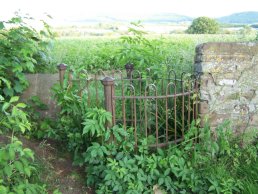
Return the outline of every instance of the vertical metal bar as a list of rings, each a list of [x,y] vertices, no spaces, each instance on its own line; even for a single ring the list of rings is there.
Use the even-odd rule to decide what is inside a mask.
[[[57,67],[59,71],[59,77],[60,85],[63,89],[64,80],[64,77],[66,69],[67,69],[67,65],[65,64],[59,64]]]
[[[122,84],[122,88],[121,93],[122,91],[122,108],[123,122],[124,128],[126,131],[126,115],[125,110],[126,112],[125,107],[125,103],[124,88],[124,78],[123,80],[122,75],[121,73]]]
[[[158,101],[157,94],[157,90],[155,87],[155,95],[156,99],[155,97],[156,101],[156,110],[155,114],[156,120],[156,148],[158,148],[159,138],[158,140],[159,136],[158,121]]]
[[[147,97],[147,92],[148,86],[146,86],[145,91],[144,98],[145,96],[144,101],[144,110],[145,124],[145,135],[147,139],[148,135],[148,128],[147,125],[148,127],[147,122],[148,124],[147,115],[147,100],[146,95]]]
[[[98,85],[97,87],[98,82],[97,78],[97,74],[96,73],[94,77],[95,81],[95,88],[96,100],[96,104],[98,107]]]
[[[139,99],[139,114],[140,112],[139,116],[140,126],[139,126],[141,130],[142,128],[142,101],[143,100]],[[141,74],[139,79],[140,83],[140,88],[139,95],[142,96],[142,81]]]
[[[88,79],[87,78],[86,83],[87,97],[88,106],[90,106],[90,95],[89,86],[90,80]]]
[[[137,133],[137,122],[136,107],[136,100],[135,96],[136,92],[135,94],[135,88],[132,86],[134,97],[133,101],[134,107],[134,129],[135,143],[136,148],[137,147],[138,143],[137,140],[138,142]]]
[[[168,94],[169,89],[168,91],[169,83],[166,88],[166,99],[164,100],[166,100],[165,104],[166,108],[166,142],[168,145],[168,96],[169,92]]]
[[[73,83],[73,70],[70,70],[69,73],[68,81],[69,85],[69,87],[72,87]]]

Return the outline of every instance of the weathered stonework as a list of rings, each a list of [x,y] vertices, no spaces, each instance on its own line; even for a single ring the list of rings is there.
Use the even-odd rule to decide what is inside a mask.
[[[240,132],[250,127],[258,128],[258,47],[258,43],[207,43],[200,45],[196,48],[195,67],[195,71],[201,74],[200,79],[200,95],[201,101],[199,111],[202,118],[207,117],[212,127],[215,127],[219,124],[228,119],[232,121],[231,123],[232,127],[236,132]]]
[[[55,118],[57,113],[59,110],[57,107],[56,102],[53,100],[51,92],[51,88],[55,83],[59,83],[59,74],[26,74],[26,77],[29,83],[29,87],[24,91],[21,97],[21,99],[27,101],[30,97],[34,96],[38,96],[43,103],[47,105],[48,109],[46,110],[38,110],[38,112],[40,112],[42,117],[50,117]]]

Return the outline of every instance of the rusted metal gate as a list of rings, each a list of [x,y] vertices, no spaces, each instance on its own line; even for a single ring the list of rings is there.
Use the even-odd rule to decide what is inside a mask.
[[[148,139],[150,146],[157,147],[163,147],[173,143],[179,143],[184,137],[185,131],[189,129],[192,121],[196,119],[198,114],[198,80],[196,76],[184,73],[177,75],[175,71],[171,70],[167,73],[166,77],[155,75],[149,70],[145,72],[141,72],[133,70],[133,66],[128,64],[125,70],[115,70],[106,72],[99,70],[93,74],[83,70],[78,77],[82,77],[84,79],[74,79],[72,71],[67,74],[68,80],[70,87],[76,82],[81,87],[79,95],[87,94],[88,105],[92,107],[103,107],[112,114],[112,121],[111,126],[116,125],[121,125],[126,129],[133,128],[134,138],[137,146],[139,137],[145,137]],[[61,85],[63,85],[66,70],[66,66],[61,64],[59,67]]]

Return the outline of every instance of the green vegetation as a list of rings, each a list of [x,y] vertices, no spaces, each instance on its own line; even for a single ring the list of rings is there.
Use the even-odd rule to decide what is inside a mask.
[[[7,22],[0,22],[0,45],[1,49],[0,62],[0,86],[1,90],[0,95],[0,134],[7,136],[5,145],[1,141],[0,154],[0,193],[6,194],[13,193],[47,193],[45,186],[40,182],[34,159],[34,153],[30,149],[22,147],[22,142],[18,140],[16,136],[31,130],[31,124],[29,120],[28,115],[24,110],[26,104],[19,102],[19,97],[16,95],[21,93],[27,85],[24,72],[30,72],[41,71],[46,63],[47,58],[47,48],[48,44],[47,39],[50,35],[48,26],[45,24],[46,29],[39,33],[34,29],[24,22],[23,18],[17,15]]]
[[[1,145],[0,152],[0,193],[6,194],[9,193],[46,193],[45,186],[38,184],[39,180],[36,168],[34,162],[34,155],[31,149],[21,147],[22,143],[13,135],[23,133],[27,130],[31,130],[31,126],[28,120],[27,115],[22,109],[25,108],[26,105],[22,103],[17,103],[20,97],[14,96],[8,101],[5,101],[3,96],[1,96],[1,105],[0,124],[1,128],[0,133],[11,134],[11,138],[6,145]]]
[[[119,61],[119,53],[121,50],[129,52],[129,46],[138,48],[138,44],[130,44],[126,47],[123,47],[124,44],[121,39],[117,38],[104,37],[98,38],[94,37],[90,38],[80,38],[57,38],[54,42],[54,46],[51,52],[52,61],[51,66],[52,72],[57,71],[56,66],[57,64],[64,63],[74,67],[75,69],[84,68],[88,70],[118,68],[124,69],[125,62],[125,58]],[[155,56],[160,59],[158,64],[169,64],[180,70],[191,71],[193,62],[194,62],[195,47],[199,44],[207,42],[235,42],[240,40],[245,41],[252,40],[256,37],[252,35],[244,36],[240,34],[234,35],[216,34],[218,35],[196,35],[176,34],[162,37],[162,36],[155,37],[145,34],[144,37],[146,37],[148,41],[155,49],[155,54],[150,53],[149,60]],[[142,50],[138,49],[131,54],[136,55],[142,51],[142,54],[138,57],[144,57],[146,48]],[[135,63],[141,63],[141,59]],[[141,48],[145,45],[140,45],[139,48]],[[148,66],[145,61],[144,66]],[[155,60],[151,63],[155,63]]]
[[[185,139],[182,143],[170,147],[166,149],[150,151],[147,144],[147,139],[141,139],[137,151],[135,151],[132,133],[116,126],[100,134],[92,135],[92,137],[105,139],[101,142],[92,142],[92,144],[83,155],[84,155],[87,168],[87,183],[97,189],[97,193],[152,193],[153,190],[160,190],[164,193],[205,193],[209,192],[216,193],[239,193],[247,191],[251,193],[257,192],[257,174],[258,170],[257,161],[257,143],[249,145],[249,144],[242,148],[239,147],[239,140],[234,139],[229,128],[225,124],[217,128],[217,140],[213,139],[210,128],[208,127],[197,129],[193,124],[191,129],[186,135]],[[116,139],[116,143],[109,143],[109,137],[113,135]],[[194,136],[199,129],[199,137]],[[195,143],[196,138],[200,139],[198,144]],[[87,133],[92,133],[92,131],[87,131]]]
[[[27,148],[23,148],[21,143],[16,136],[25,134],[30,137],[54,139],[69,150],[74,156],[74,164],[86,167],[86,183],[95,189],[97,193],[152,193],[161,190],[168,193],[257,193],[258,188],[257,177],[258,172],[257,159],[257,151],[258,147],[255,135],[251,133],[247,140],[239,139],[232,134],[227,124],[218,127],[214,135],[208,125],[203,128],[198,128],[199,120],[193,122],[191,128],[185,135],[185,139],[181,143],[162,149],[149,149],[148,138],[140,136],[136,148],[132,129],[128,127],[125,129],[119,125],[107,127],[112,115],[93,103],[88,104],[87,99],[88,92],[82,92],[79,86],[70,87],[66,77],[63,88],[58,85],[54,86],[53,91],[56,99],[61,109],[57,121],[40,118],[35,112],[34,107],[45,108],[37,97],[32,98],[28,105],[21,103],[16,95],[21,93],[27,86],[24,72],[55,72],[57,63],[68,63],[76,75],[82,70],[113,69],[123,68],[126,63],[134,63],[136,68],[143,71],[147,68],[153,69],[158,75],[163,76],[168,66],[178,72],[186,71],[191,73],[194,55],[194,49],[197,44],[209,41],[239,41],[239,35],[177,35],[165,37],[152,37],[145,34],[140,23],[132,23],[127,35],[118,38],[102,39],[57,39],[52,50],[49,50],[51,33],[47,24],[45,29],[39,33],[24,22],[22,17],[18,16],[7,22],[0,22],[0,46],[2,52],[0,58],[0,132],[2,136],[7,137],[7,142],[0,146],[0,193],[47,193],[47,185],[42,184],[39,178],[40,173],[35,165],[33,152]],[[241,40],[249,40],[254,38],[247,34]],[[86,79],[85,75],[81,75],[80,80]],[[8,24],[16,27],[7,28]]]
[[[31,19],[27,18],[23,18],[17,15],[10,20],[5,22],[0,22],[0,45],[1,51],[0,60],[1,64],[0,69],[0,76],[6,85],[1,85],[1,89],[0,94],[6,96],[12,96],[16,94],[20,94],[27,86],[28,84],[24,75],[25,72],[35,72],[42,71],[47,68],[47,64],[49,64],[48,50],[49,48],[49,38],[51,35],[48,25],[44,23],[45,28],[38,33],[35,29],[27,24],[26,21]],[[8,26],[12,26],[11,28]]]
[[[199,120],[192,124],[191,128],[185,135],[184,141],[178,144],[162,149],[149,149],[150,137],[139,136],[138,141],[138,147],[135,147],[135,141],[132,128],[125,129],[119,125],[107,128],[106,124],[111,121],[111,114],[100,108],[90,108],[95,106],[87,104],[87,91],[79,95],[80,88],[77,86],[70,87],[66,79],[63,89],[57,84],[54,89],[56,98],[61,108],[57,129],[52,128],[56,133],[56,137],[63,142],[74,155],[74,163],[81,166],[86,166],[86,179],[87,185],[95,189],[97,193],[150,193],[161,190],[165,193],[242,193],[246,191],[249,193],[257,193],[257,180],[256,176],[258,172],[257,159],[258,144],[256,140],[255,132],[248,134],[248,138],[242,135],[239,139],[232,134],[232,130],[228,126],[229,123],[225,123],[216,129],[216,134],[212,133],[208,124],[203,128],[197,128]]]
[[[206,17],[199,17],[195,19],[194,19],[192,23],[187,30],[187,33],[192,34],[214,34],[218,33],[219,29],[219,25],[217,21],[214,19],[213,19]]]

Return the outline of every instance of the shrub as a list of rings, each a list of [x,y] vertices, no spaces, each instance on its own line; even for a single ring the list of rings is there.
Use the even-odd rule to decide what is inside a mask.
[[[33,72],[42,71],[46,69],[46,65],[49,63],[47,50],[49,45],[48,39],[51,35],[48,24],[44,23],[45,29],[39,32],[38,33],[35,29],[25,22],[25,20],[31,20],[28,18],[23,18],[17,14],[17,15],[8,21],[4,22],[0,20],[0,46],[1,50],[0,61],[0,77],[3,78],[2,81],[8,80],[11,87],[6,87],[6,85],[1,84],[1,90],[0,94],[11,97],[16,94],[20,94],[26,87],[28,83],[27,82],[24,73],[27,72]]]
[[[187,33],[192,34],[216,34],[219,30],[219,25],[215,19],[213,19],[206,17],[199,17],[195,19],[194,19],[192,23],[188,29],[187,28]]]
[[[22,147],[22,143],[13,135],[23,133],[27,130],[30,130],[31,126],[27,118],[27,114],[22,110],[26,105],[22,103],[16,103],[20,99],[16,96],[7,101],[1,95],[0,106],[0,133],[11,134],[10,143],[0,147],[0,193],[6,194],[9,193],[46,193],[45,187],[38,183],[38,178],[36,169],[33,162],[34,158],[34,154],[30,149]]]
[[[248,144],[243,148],[239,148],[239,141],[233,138],[231,131],[226,124],[218,127],[216,141],[212,136],[210,128],[207,126],[199,130],[199,137],[195,135],[198,130],[193,122],[191,129],[186,135],[184,141],[177,145],[173,145],[166,149],[149,150],[146,138],[142,138],[138,148],[134,147],[133,133],[129,130],[126,131],[122,128],[115,126],[107,131],[103,134],[104,138],[104,142],[93,142],[84,154],[87,174],[87,185],[96,187],[97,193],[152,193],[153,190],[161,190],[165,193],[205,193],[209,192],[220,193],[239,193],[249,188],[255,193],[258,189],[252,189],[258,186],[256,180],[255,175],[258,171],[257,166],[257,142],[254,144]],[[116,137],[116,142],[110,143],[110,136]],[[200,143],[195,143],[198,137]]]

